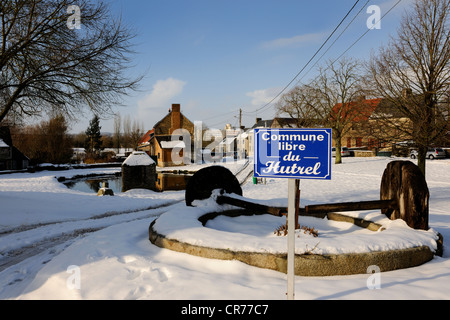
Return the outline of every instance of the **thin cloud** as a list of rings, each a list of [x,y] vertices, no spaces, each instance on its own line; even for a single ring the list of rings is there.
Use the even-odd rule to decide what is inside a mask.
[[[259,90],[256,90],[252,92],[249,92],[245,95],[252,98],[251,104],[254,106],[260,107],[260,106],[271,102],[274,98],[280,92],[281,88],[277,87],[273,88],[271,88]]]
[[[153,88],[152,92],[139,101],[138,102],[139,111],[144,112],[150,110],[150,109],[167,108],[174,102],[171,100],[182,93],[186,82],[173,78],[169,78],[165,80],[161,80],[157,81]]]
[[[262,45],[263,48],[268,49],[275,49],[293,47],[299,47],[307,45],[313,43],[319,42],[323,39],[326,34],[322,32],[320,33],[311,33],[307,34],[299,35],[289,38],[281,38],[265,42]]]

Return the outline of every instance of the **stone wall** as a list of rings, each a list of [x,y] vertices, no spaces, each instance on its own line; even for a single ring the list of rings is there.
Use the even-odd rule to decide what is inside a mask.
[[[376,155],[377,154],[373,151],[363,150],[355,150],[351,152],[355,153],[354,154],[354,157],[375,157]]]

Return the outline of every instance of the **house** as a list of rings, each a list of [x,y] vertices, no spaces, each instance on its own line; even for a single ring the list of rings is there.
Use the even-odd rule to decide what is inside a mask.
[[[336,104],[329,117],[340,117],[348,119],[344,134],[341,140],[342,146],[354,149],[371,150],[391,152],[398,152],[400,142],[413,140],[413,137],[406,134],[397,128],[412,125],[411,121],[391,103],[386,99],[382,98],[368,99],[361,97],[360,98],[343,106],[340,104]],[[246,151],[249,156],[253,156],[254,152],[253,131],[258,128],[269,128],[274,129],[278,128],[319,127],[321,122],[310,119],[298,121],[298,119],[286,118],[276,118],[269,120],[264,120],[257,118],[256,123],[250,130],[246,131],[246,135],[243,142],[246,146]],[[450,132],[440,140],[440,146],[445,146],[450,143]],[[392,126],[386,126],[384,121],[380,120],[388,118]],[[447,115],[446,120],[450,122],[450,119]],[[409,94],[406,90],[402,94]],[[333,139],[333,146],[336,144]],[[445,114],[445,106],[443,109]]]
[[[270,120],[262,120],[262,118],[256,118],[256,122],[254,126],[250,129],[241,134],[238,138],[238,145],[242,146],[245,151],[246,156],[253,157],[254,155],[254,130],[263,128],[274,129],[281,128],[285,129],[292,128],[297,128],[302,124],[307,122],[298,119],[277,117]]]
[[[182,114],[180,104],[173,104],[171,109],[165,117],[155,124],[153,128],[146,133],[141,139],[138,145],[138,150],[147,152],[157,163],[158,167],[167,167],[183,165],[173,161],[172,156],[174,149],[180,157],[184,156],[186,152],[192,152],[191,145],[187,146],[185,137],[188,133],[191,142],[194,134],[194,125],[187,117]],[[182,129],[183,136],[180,136],[181,142],[177,139],[174,140],[173,134],[179,130]],[[181,151],[179,150],[185,148]]]
[[[20,152],[17,148],[13,146],[11,135],[8,127],[0,127],[0,171],[7,170],[23,170],[28,169],[29,165],[29,158]]]
[[[373,99],[366,99],[364,98],[349,104],[348,113],[346,108],[342,109],[341,105],[337,105],[334,113],[341,108],[341,110],[340,117],[354,117],[348,125],[342,138],[342,146],[354,149],[361,149],[386,152],[401,156],[408,156],[410,149],[413,144],[408,142],[415,141],[416,137],[412,136],[416,130],[416,124],[401,111],[391,102],[387,99],[383,98]],[[445,146],[446,142],[445,134],[438,142],[441,146]],[[411,90],[404,89],[403,92],[403,98],[411,94]],[[440,111],[445,110],[445,105],[438,107]],[[358,104],[357,108],[352,104]]]
[[[414,138],[406,133],[408,130],[404,131],[400,130],[401,127],[410,127],[414,124],[408,118],[386,99],[382,98],[376,99],[363,99],[358,102],[359,104],[358,114],[352,116],[353,118],[342,139],[342,146],[355,149],[378,150],[391,151],[400,142],[412,140]],[[341,116],[346,116],[345,109]],[[386,125],[386,118],[390,124]]]
[[[367,99],[362,97],[356,101],[353,101],[343,106],[342,104],[336,104],[335,106],[330,114],[331,120],[339,118],[346,119],[342,121],[347,126],[343,131],[344,133],[341,139],[342,146],[345,146],[349,148],[359,148],[372,149],[381,143],[379,140],[374,138],[371,134],[371,123],[369,121],[379,107],[383,100],[384,99]],[[335,141],[333,141],[333,146],[335,145]]]

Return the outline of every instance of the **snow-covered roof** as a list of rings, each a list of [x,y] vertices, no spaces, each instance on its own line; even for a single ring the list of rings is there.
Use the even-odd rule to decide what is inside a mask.
[[[130,166],[148,166],[156,164],[155,162],[147,153],[139,151],[134,151],[123,163],[123,165]]]
[[[182,141],[161,141],[161,147],[164,149],[182,148],[185,148],[186,146],[184,142]]]
[[[9,146],[9,145],[5,143],[1,138],[0,141],[0,148],[8,148]]]

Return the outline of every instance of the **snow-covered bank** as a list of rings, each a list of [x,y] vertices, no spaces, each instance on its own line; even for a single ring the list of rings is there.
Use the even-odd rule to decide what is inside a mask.
[[[221,216],[211,221],[204,228],[198,219],[203,215],[211,212],[214,204],[202,207],[190,208],[179,208],[185,204],[174,206],[158,219],[153,227],[155,231],[171,239],[195,246],[235,251],[279,254],[287,252],[286,238],[277,236],[274,232],[278,227],[286,223],[286,218],[268,215],[258,216],[244,216],[233,218]],[[369,211],[354,214],[366,219],[371,218],[383,226],[384,231],[375,232],[346,223],[319,219],[310,217],[299,217],[299,224],[319,231],[319,237],[298,230],[295,239],[296,254],[312,253],[321,255],[359,253],[382,251],[398,250],[426,246],[434,253],[437,249],[438,234],[432,229],[428,231],[410,229],[403,220],[391,221],[379,212]],[[183,209],[183,215],[178,214]]]
[[[219,261],[200,258],[155,247],[148,241],[148,227],[155,218],[166,212],[175,212],[173,218],[180,218],[187,212],[183,204],[184,192],[157,193],[139,190],[109,198],[73,191],[57,182],[55,175],[65,175],[61,173],[42,172],[34,174],[14,174],[0,177],[0,231],[14,231],[0,236],[0,263],[10,252],[56,236],[60,230],[96,229],[100,231],[83,234],[43,251],[0,272],[0,299],[238,299],[286,299],[286,275],[277,272],[251,267],[235,261]],[[380,275],[381,290],[370,290],[367,286],[368,275],[321,278],[296,277],[296,298],[301,299],[400,299],[449,299],[450,275],[450,255],[447,249],[442,258],[437,257],[431,262],[416,268],[387,272]],[[378,198],[382,172],[391,158],[345,158],[343,165],[333,166],[333,181],[301,181],[301,205],[347,201],[374,200]],[[450,160],[428,161],[427,179],[431,194],[430,215],[430,226],[444,236],[444,249],[450,245]],[[275,205],[287,205],[287,180],[268,179],[267,184],[255,185],[248,183],[243,187],[244,196]],[[229,221],[219,219],[207,227],[212,230],[229,232]],[[100,220],[90,218],[112,212],[129,212],[124,215],[105,216]],[[55,222],[59,223],[20,232],[28,226]],[[262,230],[257,223],[244,230]],[[242,226],[255,222],[244,219],[237,223]],[[153,210],[135,211],[164,205],[169,206]],[[242,239],[237,232],[235,238],[238,244]],[[374,213],[373,219],[385,219]],[[236,164],[231,171],[239,170]]]

